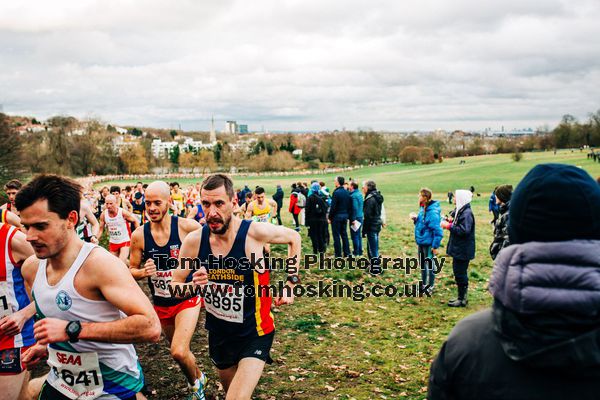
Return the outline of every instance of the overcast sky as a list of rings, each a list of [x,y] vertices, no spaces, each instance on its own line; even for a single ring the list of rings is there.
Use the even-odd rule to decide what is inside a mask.
[[[45,118],[58,114],[100,118],[111,123],[186,129],[208,129],[213,114],[219,131],[229,118],[248,125],[251,130],[310,130],[367,127],[386,130],[516,128],[555,125],[566,112],[582,119],[600,107],[600,0],[422,0],[418,1],[298,0],[162,0],[41,0],[0,2],[0,102],[7,113]]]

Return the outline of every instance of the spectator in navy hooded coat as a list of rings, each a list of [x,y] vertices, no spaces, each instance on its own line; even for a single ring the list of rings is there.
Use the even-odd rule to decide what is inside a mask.
[[[441,210],[440,203],[432,198],[432,191],[426,188],[422,188],[419,193],[419,203],[420,209],[418,215],[412,215],[415,226],[415,240],[418,247],[418,254],[421,267],[422,283],[425,286],[429,285],[429,291],[432,292],[434,287],[435,279],[433,264],[431,264],[431,259],[435,256],[443,238],[443,231],[440,225],[441,219]]]
[[[432,365],[429,381],[428,400],[499,399],[599,399],[600,392],[600,186],[581,168],[558,164],[545,164],[534,167],[518,185],[511,198],[509,233],[510,245],[500,251],[496,259],[489,286],[494,299],[493,308],[483,310],[460,321],[450,334]]]
[[[447,254],[453,257],[453,271],[458,291],[458,299],[447,302],[449,307],[465,307],[468,303],[467,297],[468,283],[468,268],[470,261],[475,257],[475,220],[470,205],[473,193],[467,190],[457,190],[455,197],[456,207],[454,211],[452,220],[442,222],[442,227],[450,231],[447,248]]]

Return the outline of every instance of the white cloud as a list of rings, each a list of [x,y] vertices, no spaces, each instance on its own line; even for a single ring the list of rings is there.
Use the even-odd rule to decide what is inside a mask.
[[[392,130],[446,128],[522,127],[556,123],[565,112],[581,117],[599,108],[597,90],[600,83],[600,4],[593,0],[502,1],[426,0],[420,2],[283,0],[259,1],[114,1],[37,1],[0,3],[0,100],[6,112],[44,117],[60,113],[78,116],[97,115],[111,122],[145,125],[207,129],[212,113],[217,120],[236,119],[255,129],[327,129],[362,126]]]

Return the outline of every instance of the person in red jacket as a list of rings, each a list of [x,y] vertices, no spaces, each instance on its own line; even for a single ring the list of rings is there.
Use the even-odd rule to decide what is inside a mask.
[[[300,231],[299,219],[299,215],[302,210],[297,204],[298,202],[298,195],[299,191],[297,188],[296,184],[292,184],[292,192],[290,196],[289,212],[293,214],[292,215],[294,219],[295,225],[295,229],[296,231]]]

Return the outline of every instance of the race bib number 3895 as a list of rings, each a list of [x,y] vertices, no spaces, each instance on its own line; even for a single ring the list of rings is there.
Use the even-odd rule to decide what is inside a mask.
[[[219,283],[208,281],[204,299],[206,311],[218,318],[230,322],[239,323],[243,323],[243,311],[244,297],[243,290],[234,287],[233,285],[224,283]]]
[[[81,399],[90,400],[99,397],[103,392],[103,381],[98,360],[98,356],[96,352],[81,353],[77,353],[49,348],[48,364],[51,369],[48,379],[48,383],[68,398],[73,399]]]

